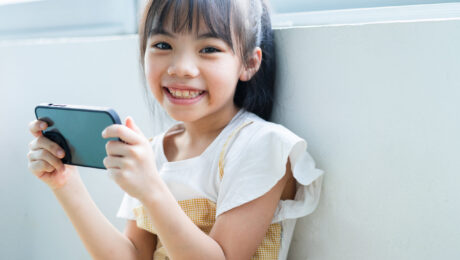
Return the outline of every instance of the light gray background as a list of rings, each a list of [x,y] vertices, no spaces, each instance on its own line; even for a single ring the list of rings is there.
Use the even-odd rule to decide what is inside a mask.
[[[275,33],[279,59],[278,96],[275,119],[308,141],[308,149],[317,162],[317,167],[326,171],[319,208],[311,215],[299,220],[290,253],[290,259],[332,260],[337,259],[454,259],[460,258],[458,218],[460,207],[457,175],[460,171],[459,148],[460,48],[460,19],[442,21],[330,26],[318,26],[280,30]],[[133,36],[68,40],[38,40],[0,43],[0,117],[3,125],[0,129],[0,158],[2,169],[0,176],[0,249],[2,259],[89,259],[88,255],[70,223],[49,190],[27,170],[27,150],[32,137],[28,132],[27,125],[34,117],[33,108],[37,103],[46,102],[111,106],[124,118],[131,114],[146,134],[151,136],[159,130],[159,123],[151,120],[142,94],[137,53],[137,38]],[[121,230],[125,222],[114,217],[122,197],[122,191],[100,170],[82,169],[81,174],[97,204],[108,218]]]
[[[418,5],[425,4],[448,3],[453,3],[459,1],[451,0],[387,0],[385,1],[369,0],[300,0],[269,0],[274,10],[279,13],[296,12],[307,12],[311,11],[332,10],[340,9],[363,8],[381,7],[388,6]]]

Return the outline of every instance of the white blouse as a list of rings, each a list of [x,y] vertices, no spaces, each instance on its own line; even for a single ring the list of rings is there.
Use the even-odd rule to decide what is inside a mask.
[[[286,164],[289,157],[293,176],[297,182],[297,188],[294,200],[280,200],[271,223],[281,223],[281,241],[278,259],[286,259],[297,218],[305,216],[313,212],[317,206],[320,195],[323,171],[315,167],[315,162],[306,150],[307,144],[305,140],[299,137],[281,125],[266,121],[254,114],[241,109],[201,155],[189,159],[171,162],[167,161],[163,147],[164,135],[172,131],[180,131],[184,128],[180,123],[162,134],[155,137],[152,141],[152,146],[156,156],[156,163],[158,172],[163,180],[167,185],[177,201],[199,198],[206,198],[216,203],[216,217],[225,212],[255,199],[265,194],[284,176],[286,169]],[[135,220],[133,209],[141,205],[138,200],[125,194],[116,217]],[[219,173],[219,155],[223,152],[223,175],[221,180]],[[240,131],[234,131],[244,125]]]

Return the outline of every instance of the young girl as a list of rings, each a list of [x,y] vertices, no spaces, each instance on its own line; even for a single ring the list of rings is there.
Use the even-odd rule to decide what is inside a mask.
[[[124,125],[111,125],[102,132],[103,138],[118,137],[124,142],[108,141],[106,148],[108,156],[104,160],[104,164],[115,181],[126,192],[117,216],[128,219],[124,234],[118,231],[101,213],[87,192],[75,166],[62,165],[63,151],[58,145],[43,137],[40,132],[48,127],[40,121],[31,121],[30,130],[36,138],[30,143],[29,169],[50,187],[66,212],[92,257],[100,259],[286,259],[296,219],[311,213],[317,207],[323,171],[315,168],[315,163],[306,150],[306,142],[282,126],[267,121],[272,110],[275,58],[270,20],[267,7],[263,0],[209,0],[191,1],[154,0],[147,5],[139,30],[141,58],[148,86],[157,101],[173,119],[183,122],[149,141],[129,116]]]

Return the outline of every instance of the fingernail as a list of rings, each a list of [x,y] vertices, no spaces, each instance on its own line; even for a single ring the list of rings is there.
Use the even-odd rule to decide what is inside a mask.
[[[64,151],[60,150],[59,149],[57,153],[58,157],[63,157],[64,155]]]
[[[41,129],[45,129],[46,127],[46,123],[41,123],[40,126]]]
[[[106,130],[103,130],[102,133],[103,138],[104,137],[106,133]]]

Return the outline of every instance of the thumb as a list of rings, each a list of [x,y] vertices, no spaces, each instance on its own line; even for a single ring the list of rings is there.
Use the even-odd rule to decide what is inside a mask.
[[[134,122],[133,118],[129,116],[125,119],[125,124],[126,126],[134,131],[139,134],[143,136],[143,134],[141,130],[139,128]]]

